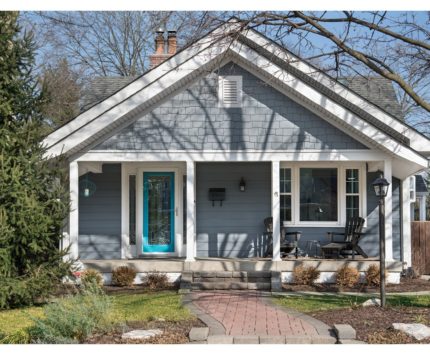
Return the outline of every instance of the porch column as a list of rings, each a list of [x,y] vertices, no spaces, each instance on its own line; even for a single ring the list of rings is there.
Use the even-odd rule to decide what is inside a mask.
[[[387,261],[393,260],[393,239],[392,232],[393,234],[392,223],[392,163],[391,159],[386,159],[388,160],[384,160],[384,177],[390,184],[388,188],[387,195],[385,199],[385,252]]]
[[[420,198],[419,203],[419,220],[422,221],[426,221],[426,195],[422,195]]]
[[[79,175],[78,162],[74,161],[69,163],[69,173],[70,195],[70,201],[69,224],[69,243],[65,243],[65,247],[70,246],[69,253],[69,258],[73,260],[78,259],[79,253],[78,241],[79,233]]]
[[[408,177],[401,181],[402,185],[402,251],[401,249],[402,256],[402,260],[406,263],[406,267],[412,267],[411,260],[411,214],[410,191],[410,178]]]
[[[280,252],[280,197],[279,190],[280,182],[279,178],[280,170],[280,161],[272,161],[272,185],[271,183],[272,191],[271,197],[272,205],[273,231],[272,237],[273,249],[273,254],[272,261],[281,261]]]
[[[186,211],[186,230],[187,232],[186,261],[190,262],[195,261],[196,249],[196,222],[195,199],[195,163],[192,161],[187,161],[186,164],[186,198],[187,202]]]

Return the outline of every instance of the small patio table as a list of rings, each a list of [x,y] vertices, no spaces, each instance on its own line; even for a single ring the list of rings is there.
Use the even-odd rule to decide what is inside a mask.
[[[336,243],[330,243],[321,247],[322,255],[323,258],[340,258],[341,256],[340,252],[344,247],[345,246],[344,244]]]

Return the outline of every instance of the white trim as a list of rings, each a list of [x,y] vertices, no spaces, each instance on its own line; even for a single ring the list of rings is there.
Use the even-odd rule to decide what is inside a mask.
[[[98,174],[103,172],[102,171],[103,167],[103,163],[99,162],[85,162],[87,163],[83,163],[79,164],[79,176],[81,176],[89,172]]]
[[[123,162],[121,165],[121,259],[126,259],[131,257],[129,239],[129,180],[129,176],[126,165]]]
[[[293,150],[273,151],[251,150],[247,151],[237,150],[200,151],[152,150],[133,151],[123,150],[93,150],[83,154],[76,158],[77,161],[134,162],[181,161],[212,162],[221,161],[265,161],[269,162],[274,160],[285,161],[330,161],[334,162],[339,161],[382,161],[389,156],[379,151],[371,150],[311,150],[299,151]]]
[[[410,193],[410,201],[411,203],[416,201],[416,179],[415,175],[409,177],[410,181],[410,185],[409,189]]]
[[[73,161],[69,163],[69,174],[70,196],[69,228],[69,246],[70,248],[69,255],[72,260],[78,259],[79,255],[79,247],[78,243],[79,235],[79,167],[77,161]]]
[[[388,188],[387,194],[385,198],[385,252],[387,261],[393,261],[393,237],[392,235],[393,231],[392,208],[392,162],[389,158],[384,161],[384,177],[390,184]]]
[[[333,91],[340,96],[346,99],[358,107],[364,110],[385,124],[391,127],[400,133],[406,135],[411,141],[411,147],[418,151],[430,151],[430,141],[423,136],[416,132],[410,127],[395,119],[375,105],[361,97],[325,74],[314,68],[296,56],[270,41],[255,30],[251,29],[245,33],[246,37],[272,53],[289,64],[327,87],[328,89]]]
[[[411,214],[410,191],[409,193],[410,186],[409,177],[406,177],[401,183],[402,201],[401,199],[402,207],[402,249],[401,251],[402,255],[402,259],[405,264],[406,268],[412,266],[411,236]]]
[[[425,194],[418,199],[419,201],[419,220],[422,221],[426,221],[426,203],[427,197]]]
[[[194,262],[196,254],[196,184],[195,167],[195,163],[191,161],[186,161],[186,175],[187,207],[186,216],[187,230],[186,261],[188,262]]]
[[[271,168],[271,194],[272,216],[272,242],[273,248],[272,261],[281,261],[280,248],[280,234],[281,230],[280,211],[280,173],[280,161],[272,161]]]
[[[314,162],[305,161],[301,162],[281,161],[280,168],[287,168],[291,169],[292,183],[292,221],[286,221],[289,227],[343,227],[346,222],[346,201],[345,178],[345,173],[346,169],[359,169],[359,184],[360,216],[366,219],[367,215],[367,184],[366,167],[365,162],[320,162],[322,161]],[[300,168],[336,168],[338,181],[338,195],[337,199],[338,207],[338,217],[337,221],[300,221],[300,178],[299,174]],[[364,226],[367,227],[367,219]]]

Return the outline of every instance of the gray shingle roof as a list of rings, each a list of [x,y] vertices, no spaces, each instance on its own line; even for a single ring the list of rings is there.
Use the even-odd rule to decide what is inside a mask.
[[[422,192],[428,192],[427,185],[422,175],[415,175],[416,180],[416,184],[415,189],[417,193]]]
[[[340,78],[339,81],[353,91],[382,109],[386,111],[395,117],[403,120],[404,118],[400,105],[397,99],[392,83],[388,79],[381,77],[363,77],[355,76],[357,77]]]
[[[101,101],[110,96],[130,83],[138,77],[95,77],[90,83],[88,87],[84,90],[81,98],[80,107],[80,111],[82,112],[86,110],[95,104]]]

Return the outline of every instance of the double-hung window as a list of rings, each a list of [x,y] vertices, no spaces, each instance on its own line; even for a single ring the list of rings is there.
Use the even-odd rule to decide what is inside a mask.
[[[291,169],[287,168],[281,168],[280,173],[280,205],[281,221],[292,221],[292,188]]]
[[[360,217],[360,188],[359,173],[359,169],[346,169],[345,174],[346,182],[345,180],[346,186],[346,218],[348,219],[354,217]]]

